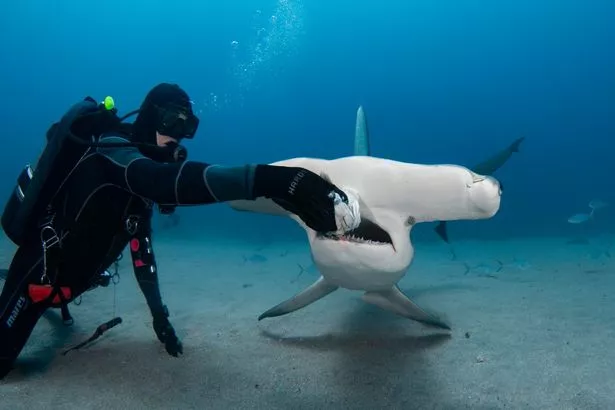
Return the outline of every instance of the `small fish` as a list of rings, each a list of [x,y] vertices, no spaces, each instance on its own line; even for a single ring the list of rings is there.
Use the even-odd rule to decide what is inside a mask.
[[[574,224],[578,224],[586,222],[593,217],[594,213],[596,210],[604,208],[608,206],[608,203],[598,199],[595,199],[590,201],[588,205],[591,210],[590,214],[586,213],[578,213],[568,218],[568,222]]]
[[[262,263],[267,262],[268,259],[264,256],[260,254],[253,254],[253,255],[249,257],[243,256],[244,262],[244,263],[248,262],[257,263]]]
[[[590,201],[589,206],[592,210],[596,210],[604,208],[608,206],[608,203],[598,199],[593,199],[595,200]]]
[[[499,272],[503,269],[504,265],[501,261],[497,260],[495,261],[498,264],[479,263],[478,265],[472,266],[464,262],[465,270],[464,275],[466,275],[472,271],[473,271],[479,274],[479,276],[487,276],[492,275]]]
[[[532,269],[532,265],[526,260],[515,257],[514,257],[512,262],[503,265],[504,268],[511,268],[519,270],[524,271],[531,269]]]
[[[306,269],[301,264],[297,263],[298,266],[300,271],[299,272],[297,276],[290,283],[294,283],[301,278],[304,272],[313,273],[318,271],[315,265],[313,264],[309,265]]]
[[[583,223],[589,220],[591,216],[591,214],[583,213],[578,213],[574,215],[570,217],[569,217],[567,221],[572,224],[578,224]]]
[[[601,259],[602,257],[611,258],[611,255],[608,249],[603,249],[597,248],[599,249],[593,249],[589,251],[589,255],[591,259]]]

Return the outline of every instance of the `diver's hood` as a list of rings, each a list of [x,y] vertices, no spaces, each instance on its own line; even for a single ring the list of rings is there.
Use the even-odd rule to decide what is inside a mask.
[[[132,141],[140,144],[138,149],[146,156],[158,162],[172,162],[183,161],[187,156],[187,150],[179,144],[171,143],[164,147],[158,147],[156,139],[157,129],[162,120],[160,117],[161,110],[171,106],[179,107],[192,115],[192,104],[187,93],[175,84],[161,83],[153,88],[146,96],[132,125],[131,136]]]

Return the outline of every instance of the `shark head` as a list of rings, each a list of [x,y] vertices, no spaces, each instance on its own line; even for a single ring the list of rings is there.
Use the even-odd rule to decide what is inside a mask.
[[[487,219],[493,217],[498,211],[500,207],[502,191],[501,185],[494,177],[475,174],[474,172],[468,170],[472,176],[472,183],[468,184],[468,206],[471,216],[465,219]]]
[[[340,234],[315,232],[294,218],[306,230],[314,262],[329,282],[346,288],[370,290],[389,287],[403,277],[413,258],[414,251],[410,238],[410,231],[415,224],[420,222],[487,219],[495,215],[500,206],[501,190],[498,182],[492,177],[477,175],[465,167],[454,165],[429,165],[411,164],[372,157],[353,156],[330,161],[299,159],[291,166],[302,166],[329,178],[340,188],[359,201],[361,213],[361,223],[356,229]]]
[[[501,190],[496,178],[475,174],[467,168],[456,165],[422,165],[366,156],[351,156],[332,160],[297,158],[276,162],[271,165],[306,168],[329,179],[341,189],[358,200],[361,214],[361,224],[355,229],[340,235],[332,233],[318,233],[310,229],[296,216],[285,212],[272,201],[261,198],[256,201],[235,201],[229,205],[238,210],[289,216],[306,230],[314,262],[329,283],[349,289],[371,290],[389,287],[403,277],[413,259],[414,251],[410,238],[410,231],[415,224],[423,222],[488,219],[495,215],[500,208]]]

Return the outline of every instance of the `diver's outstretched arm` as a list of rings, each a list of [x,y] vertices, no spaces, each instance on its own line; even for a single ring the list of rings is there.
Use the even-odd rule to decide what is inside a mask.
[[[135,147],[97,147],[97,153],[103,157],[103,168],[109,183],[122,188],[133,194],[150,200],[164,206],[191,205],[198,205],[237,200],[253,200],[260,197],[270,198],[284,208],[300,217],[305,224],[317,232],[329,232],[337,230],[334,203],[335,193],[346,203],[348,199],[346,194],[328,180],[304,168],[279,166],[263,164],[249,164],[238,166],[213,165],[196,161],[186,161],[179,163],[163,163],[155,161],[145,156]],[[117,136],[104,136],[100,142],[125,143],[130,141]]]

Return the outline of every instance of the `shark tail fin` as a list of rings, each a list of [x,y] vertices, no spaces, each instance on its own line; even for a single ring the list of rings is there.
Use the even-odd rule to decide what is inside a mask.
[[[524,141],[525,137],[520,137],[511,144],[510,148],[511,152],[519,152],[519,148],[520,144]]]

